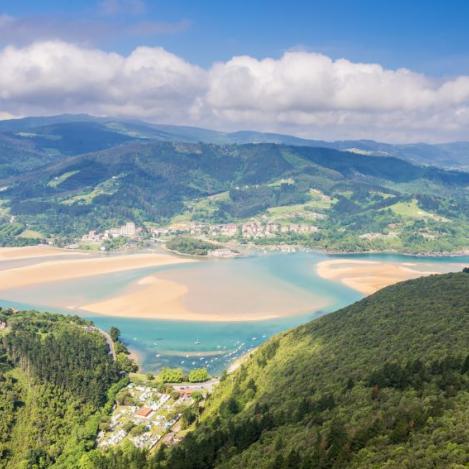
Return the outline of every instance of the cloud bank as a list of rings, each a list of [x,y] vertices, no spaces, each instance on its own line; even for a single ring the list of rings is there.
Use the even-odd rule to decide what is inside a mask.
[[[121,116],[146,119],[154,122],[206,126],[225,130],[250,129],[286,132],[313,138],[371,138],[389,141],[436,141],[468,139],[469,111],[469,75],[442,80],[436,80],[407,69],[389,70],[378,64],[356,63],[344,59],[334,60],[322,54],[297,51],[286,52],[279,58],[258,59],[247,56],[234,57],[226,62],[215,63],[208,69],[203,69],[159,47],[138,47],[127,56],[57,40],[37,42],[24,47],[8,46],[0,50],[0,115],[31,115],[82,112],[100,115]]]

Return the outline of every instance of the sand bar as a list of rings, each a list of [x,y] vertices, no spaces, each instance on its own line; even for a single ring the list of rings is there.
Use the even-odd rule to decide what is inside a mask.
[[[115,316],[154,319],[194,321],[225,322],[254,321],[273,319],[284,316],[306,313],[312,310],[317,305],[311,305],[303,310],[289,310],[273,311],[258,305],[246,308],[246,313],[243,314],[236,310],[230,310],[230,306],[222,299],[213,301],[220,301],[220,308],[216,310],[212,309],[202,311],[187,307],[185,302],[186,296],[197,292],[191,292],[186,285],[152,275],[144,278],[132,285],[121,294],[90,304],[79,306],[79,308],[97,314]]]
[[[0,261],[9,260],[32,258],[55,256],[80,255],[86,256],[90,254],[84,252],[67,250],[51,246],[43,245],[37,245],[39,246],[17,247],[0,247]]]
[[[164,254],[146,253],[144,254],[109,256],[82,259],[56,260],[49,261],[34,265],[26,266],[0,271],[0,290],[4,290],[51,282],[76,279],[86,277],[142,268],[193,262],[198,261]]]
[[[230,300],[226,285],[215,292],[208,286],[195,289],[177,281],[167,279],[161,274],[155,274],[143,278],[132,284],[121,293],[90,304],[76,306],[80,309],[103,315],[152,319],[159,319],[187,321],[233,322],[246,321],[259,321],[273,319],[293,315],[305,314],[326,305],[321,300],[308,298],[301,301],[283,301],[279,292],[271,291],[267,298],[262,294],[263,302],[248,294],[248,302],[240,296],[238,301],[235,305]],[[199,302],[206,307],[198,307],[189,300],[198,297]],[[240,304],[244,304],[245,308],[239,308]]]
[[[346,259],[345,259],[333,259],[318,263],[317,268],[318,275],[328,280],[334,280],[342,282],[343,284],[364,294],[368,295],[373,293],[380,289],[395,283],[420,277],[426,275],[437,273],[430,271],[419,271],[411,268],[412,264],[408,263],[400,263]]]

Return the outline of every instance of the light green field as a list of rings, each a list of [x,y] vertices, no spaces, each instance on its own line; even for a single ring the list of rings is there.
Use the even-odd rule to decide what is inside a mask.
[[[27,229],[17,236],[20,238],[29,239],[40,239],[44,238],[44,236],[41,232],[29,229]]]
[[[438,221],[444,222],[449,221],[445,218],[424,210],[419,207],[418,203],[415,199],[409,202],[399,202],[389,207],[395,214],[408,219],[432,219]]]
[[[171,224],[186,223],[203,217],[207,218],[215,214],[218,209],[218,203],[229,200],[229,192],[225,191],[214,195],[202,198],[194,202],[186,203],[186,210],[182,213],[176,216],[171,219]]]
[[[95,198],[101,195],[110,195],[114,194],[117,190],[118,186],[118,182],[117,178],[111,178],[99,184],[91,191],[82,193],[68,198],[61,201],[62,204],[67,205],[79,204],[84,205],[88,205],[92,203]]]
[[[267,185],[270,187],[279,187],[284,184],[292,185],[296,182],[295,181],[294,179],[290,177],[291,178],[282,179],[275,181]]]
[[[65,181],[72,176],[78,173],[80,171],[76,170],[75,171],[71,171],[64,173],[61,175],[50,180],[47,185],[49,187],[56,188]]]
[[[310,196],[310,200],[303,204],[299,204],[274,207],[267,209],[266,214],[272,222],[282,223],[299,222],[297,221],[310,222],[316,221],[323,211],[327,211],[331,206],[334,201],[318,190],[311,189],[309,194]]]

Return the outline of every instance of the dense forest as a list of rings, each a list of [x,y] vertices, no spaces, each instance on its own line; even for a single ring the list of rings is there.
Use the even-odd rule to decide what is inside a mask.
[[[224,377],[192,432],[174,449],[162,449],[150,456],[129,447],[104,454],[93,452],[88,455],[91,467],[117,469],[131,467],[133,461],[141,468],[199,469],[218,468],[386,468],[465,468],[469,462],[469,331],[469,273],[464,272],[417,279],[392,286],[348,307],[269,340],[235,373]]]
[[[307,234],[284,233],[280,238],[257,240],[270,243],[286,242],[333,250],[361,251],[366,250],[391,250],[413,252],[437,252],[465,250],[468,243],[469,217],[468,173],[414,164],[392,156],[372,156],[329,148],[278,143],[229,143],[201,143],[197,140],[174,136],[157,129],[136,124],[129,126],[90,121],[64,122],[51,120],[11,123],[0,129],[0,184],[0,245],[25,245],[52,238],[61,243],[72,242],[90,230],[102,231],[131,220],[139,225],[170,224],[175,221],[212,223],[245,222],[253,219],[283,224],[298,223],[314,226],[318,229]],[[21,137],[25,131],[30,137]]]
[[[0,468],[46,468],[52,466],[62,468],[78,467],[79,460],[84,453],[94,448],[100,417],[110,411],[116,394],[128,381],[119,368],[118,362],[114,362],[105,339],[90,323],[79,318],[25,311],[0,310],[0,395]]]
[[[166,243],[166,247],[170,250],[180,253],[189,255],[198,256],[206,256],[210,251],[218,248],[219,246],[217,244],[201,240],[188,237],[178,237],[173,239]]]

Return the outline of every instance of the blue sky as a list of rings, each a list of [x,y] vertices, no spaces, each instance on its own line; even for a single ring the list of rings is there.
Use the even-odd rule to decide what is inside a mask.
[[[118,31],[110,30],[109,34],[95,37],[90,33],[90,41],[107,49],[113,49],[126,53],[141,44],[162,46],[192,62],[206,66],[217,60],[226,60],[235,55],[246,54],[257,57],[278,56],[284,51],[293,48],[301,48],[325,53],[333,58],[345,57],[354,61],[378,62],[390,68],[405,67],[436,76],[469,73],[468,47],[469,43],[469,2],[461,0],[406,0],[353,0],[267,1],[263,0],[243,1],[175,1],[123,2],[114,14],[106,13],[101,2],[90,0],[61,1],[57,0],[15,0],[0,0],[0,11],[9,15],[29,18],[39,23],[43,17],[87,21],[97,21],[118,27],[123,23],[130,25],[143,20],[175,26],[167,31],[152,34],[119,36]],[[134,7],[139,2],[143,7]]]
[[[469,0],[373,0],[247,1],[55,0],[0,0],[0,118],[78,112],[136,118],[154,122],[191,125],[227,130],[248,129],[289,133],[306,137],[330,139],[365,138],[396,142],[468,140],[469,119]]]

